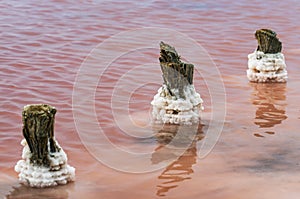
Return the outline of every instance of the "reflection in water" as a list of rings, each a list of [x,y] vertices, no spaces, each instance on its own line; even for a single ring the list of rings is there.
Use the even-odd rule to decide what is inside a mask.
[[[176,159],[172,164],[168,165],[162,173],[158,177],[158,179],[164,181],[157,186],[157,196],[165,196],[169,190],[177,187],[179,183],[185,180],[191,179],[190,175],[193,173],[192,166],[196,163],[197,159],[197,153],[196,142],[204,138],[204,135],[202,130],[203,124],[189,126],[171,125],[167,125],[161,126],[161,129],[156,131],[156,138],[159,145],[156,149],[152,156],[152,163],[155,164],[168,160],[172,159]]]
[[[42,189],[38,188],[32,188],[21,184],[17,187],[13,187],[13,190],[5,197],[8,199],[50,199],[48,198],[55,199],[65,199],[69,198],[68,189],[72,188],[74,186],[73,183],[69,183],[71,184],[53,187],[43,188]]]
[[[249,83],[254,89],[252,96],[253,97],[252,102],[257,108],[256,115],[254,122],[259,128],[270,128],[282,123],[281,122],[287,118],[285,113],[286,101],[286,84],[282,83]],[[274,132],[267,131],[269,132],[265,132],[269,134],[274,134]],[[257,137],[264,137],[258,134]]]

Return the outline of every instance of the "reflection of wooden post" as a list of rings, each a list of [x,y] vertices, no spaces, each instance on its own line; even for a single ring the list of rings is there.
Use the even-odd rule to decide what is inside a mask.
[[[170,190],[179,186],[180,182],[191,179],[191,174],[194,172],[192,167],[196,163],[197,159],[197,142],[204,138],[204,134],[203,129],[204,125],[200,123],[196,125],[185,126],[166,124],[162,126],[160,125],[154,126],[155,136],[159,145],[155,150],[151,157],[152,164],[156,164],[160,163],[164,161],[169,161],[173,160],[158,177],[162,182],[157,185],[157,196],[166,196]]]
[[[257,50],[260,51],[264,52],[265,54],[270,53],[277,53],[281,52],[282,46],[281,42],[279,40],[276,36],[277,35],[276,32],[273,31],[269,29],[261,29],[256,31],[255,36],[258,41],[258,46]]]
[[[175,147],[184,146],[189,147],[190,143],[201,140],[204,138],[203,128],[203,124],[202,123],[198,123],[198,124],[183,126],[184,125],[168,124],[164,124],[162,127],[161,125],[153,126],[153,129],[158,132],[155,133],[155,137],[158,143],[162,145],[167,145],[172,142],[172,145],[177,146]]]
[[[23,135],[25,138],[31,151],[32,155],[30,159],[30,162],[35,165],[49,167],[50,161],[48,157],[49,149],[51,153],[57,152],[60,150],[56,145],[54,139],[54,122],[56,110],[54,107],[48,105],[42,104],[37,105],[29,105],[25,106],[22,114],[23,118]],[[49,147],[48,145],[49,142]]]
[[[189,64],[181,62],[180,57],[177,53],[174,47],[171,46],[162,42],[160,44],[160,55],[159,59],[161,68],[163,75],[164,82],[166,85],[170,94],[178,99],[181,98],[185,99],[184,90],[185,86],[192,84],[193,84],[193,72],[194,68],[193,64]],[[173,91],[178,89],[178,93]]]
[[[285,120],[289,117],[286,114],[286,84],[250,84],[254,89],[252,96],[253,96],[252,103],[254,105],[257,107],[256,114],[254,122],[259,128],[271,128],[282,123]]]

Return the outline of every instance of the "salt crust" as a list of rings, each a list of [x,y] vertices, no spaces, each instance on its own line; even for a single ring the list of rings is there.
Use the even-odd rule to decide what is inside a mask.
[[[50,167],[48,168],[46,167],[33,165],[30,161],[31,153],[28,144],[24,138],[20,144],[24,146],[22,156],[22,160],[19,160],[15,166],[15,171],[19,173],[19,180],[23,183],[31,187],[38,187],[40,188],[54,186],[61,184],[66,184],[71,181],[75,181],[75,168],[68,165],[67,162],[67,156],[63,150],[59,145],[56,140],[56,145],[60,148],[60,152],[51,153],[48,155],[50,162]]]
[[[183,124],[190,124],[195,123],[199,121],[199,111],[204,109],[202,105],[203,101],[200,96],[195,90],[194,85],[189,85],[185,87],[184,92],[186,99],[181,98],[177,100],[175,96],[171,96],[165,84],[163,84],[161,88],[159,88],[158,93],[154,97],[153,101],[151,103],[153,107],[152,113],[153,119],[156,123],[160,123]],[[171,93],[178,93],[178,90],[172,88]]]
[[[270,54],[265,54],[264,52],[260,51],[256,51],[248,55],[248,65],[247,76],[250,81],[255,82],[286,82],[287,78],[288,78],[284,56],[282,53]]]

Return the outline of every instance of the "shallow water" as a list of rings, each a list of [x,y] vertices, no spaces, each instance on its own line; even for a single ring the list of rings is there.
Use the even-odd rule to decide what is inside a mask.
[[[300,74],[298,64],[300,60],[299,19],[300,4],[297,0],[275,1],[230,1],[226,0],[194,2],[170,1],[146,1],[142,3],[127,1],[81,1],[76,3],[69,1],[51,1],[44,3],[32,0],[24,1],[4,1],[0,6],[1,45],[0,56],[1,63],[0,78],[1,119],[0,132],[0,196],[10,198],[198,198],[299,198],[300,176],[299,138],[298,127],[300,110],[298,88]],[[198,158],[203,143],[209,136],[208,132],[209,127],[214,127],[210,116],[219,112],[212,107],[213,102],[212,95],[206,82],[222,81],[214,76],[206,76],[202,73],[210,70],[208,62],[197,66],[199,70],[194,77],[195,87],[203,99],[205,108],[200,127],[183,132],[197,132],[198,139],[187,139],[192,143],[185,152],[179,151],[175,142],[168,148],[163,141],[168,137],[153,137],[157,132],[157,127],[147,124],[149,117],[150,103],[162,82],[158,59],[159,47],[157,42],[153,44],[152,48],[140,49],[126,53],[119,57],[101,74],[96,73],[82,80],[88,83],[90,78],[98,78],[91,103],[94,103],[97,124],[89,124],[90,120],[89,109],[73,106],[74,101],[73,90],[82,63],[93,48],[110,37],[123,31],[143,27],[165,28],[183,33],[205,48],[221,73],[226,91],[226,118],[221,136],[212,151],[204,158]],[[19,184],[13,167],[21,157],[21,112],[24,104],[45,103],[55,106],[58,110],[56,117],[55,136],[69,156],[69,164],[76,168],[76,182],[63,186],[40,190],[29,188]],[[255,50],[257,44],[253,34],[258,28],[270,28],[276,31],[282,43],[289,75],[288,84],[259,84],[249,83],[246,77],[247,55]],[[132,173],[122,172],[117,170],[142,170],[144,165],[136,165],[139,159],[131,159],[112,153],[100,139],[105,134],[112,144],[126,151],[138,154],[145,154],[145,160],[149,161],[152,172]],[[183,40],[181,45],[176,36],[168,41],[171,45],[176,42],[176,50],[188,60],[198,56],[193,49],[187,49]],[[105,165],[104,156],[109,161],[118,163],[116,170]],[[125,47],[117,45],[108,50],[113,53],[119,51]],[[103,132],[93,132],[92,125],[101,126]],[[99,150],[100,158],[92,155],[91,149]],[[90,148],[86,149],[82,138],[88,139]],[[81,114],[80,118],[73,116],[75,109]],[[97,63],[102,70],[106,64]],[[78,128],[86,129],[84,133],[78,132]],[[84,122],[85,126],[79,125],[78,120]],[[138,67],[147,64],[147,69]],[[170,129],[174,134],[178,129]],[[127,107],[122,107],[127,102]]]

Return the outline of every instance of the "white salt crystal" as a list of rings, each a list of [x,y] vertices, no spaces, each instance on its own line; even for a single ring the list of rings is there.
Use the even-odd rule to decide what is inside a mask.
[[[33,165],[30,161],[31,153],[28,145],[27,144],[24,138],[21,143],[24,146],[22,156],[22,160],[19,160],[15,166],[15,170],[19,175],[19,180],[23,183],[28,185],[32,187],[37,187],[42,188],[44,187],[55,186],[59,184],[65,184],[71,181],[75,181],[75,168],[68,165],[67,162],[67,155],[59,145],[57,141],[55,141],[57,146],[61,149],[59,152],[52,153],[48,155],[50,162],[50,167],[48,168],[43,166],[39,166]]]
[[[250,81],[255,82],[286,82],[287,78],[288,78],[284,56],[282,53],[268,54],[266,54],[260,51],[256,51],[248,55],[248,65],[247,76]]]
[[[195,90],[194,85],[189,85],[185,87],[184,92],[186,99],[177,99],[173,96],[169,95],[166,85],[163,85],[158,91],[151,103],[153,107],[152,115],[155,122],[161,123],[182,124],[190,124],[195,123],[199,121],[199,111],[204,109],[202,105],[203,101],[200,96]],[[177,93],[179,92],[172,88],[172,93]]]

